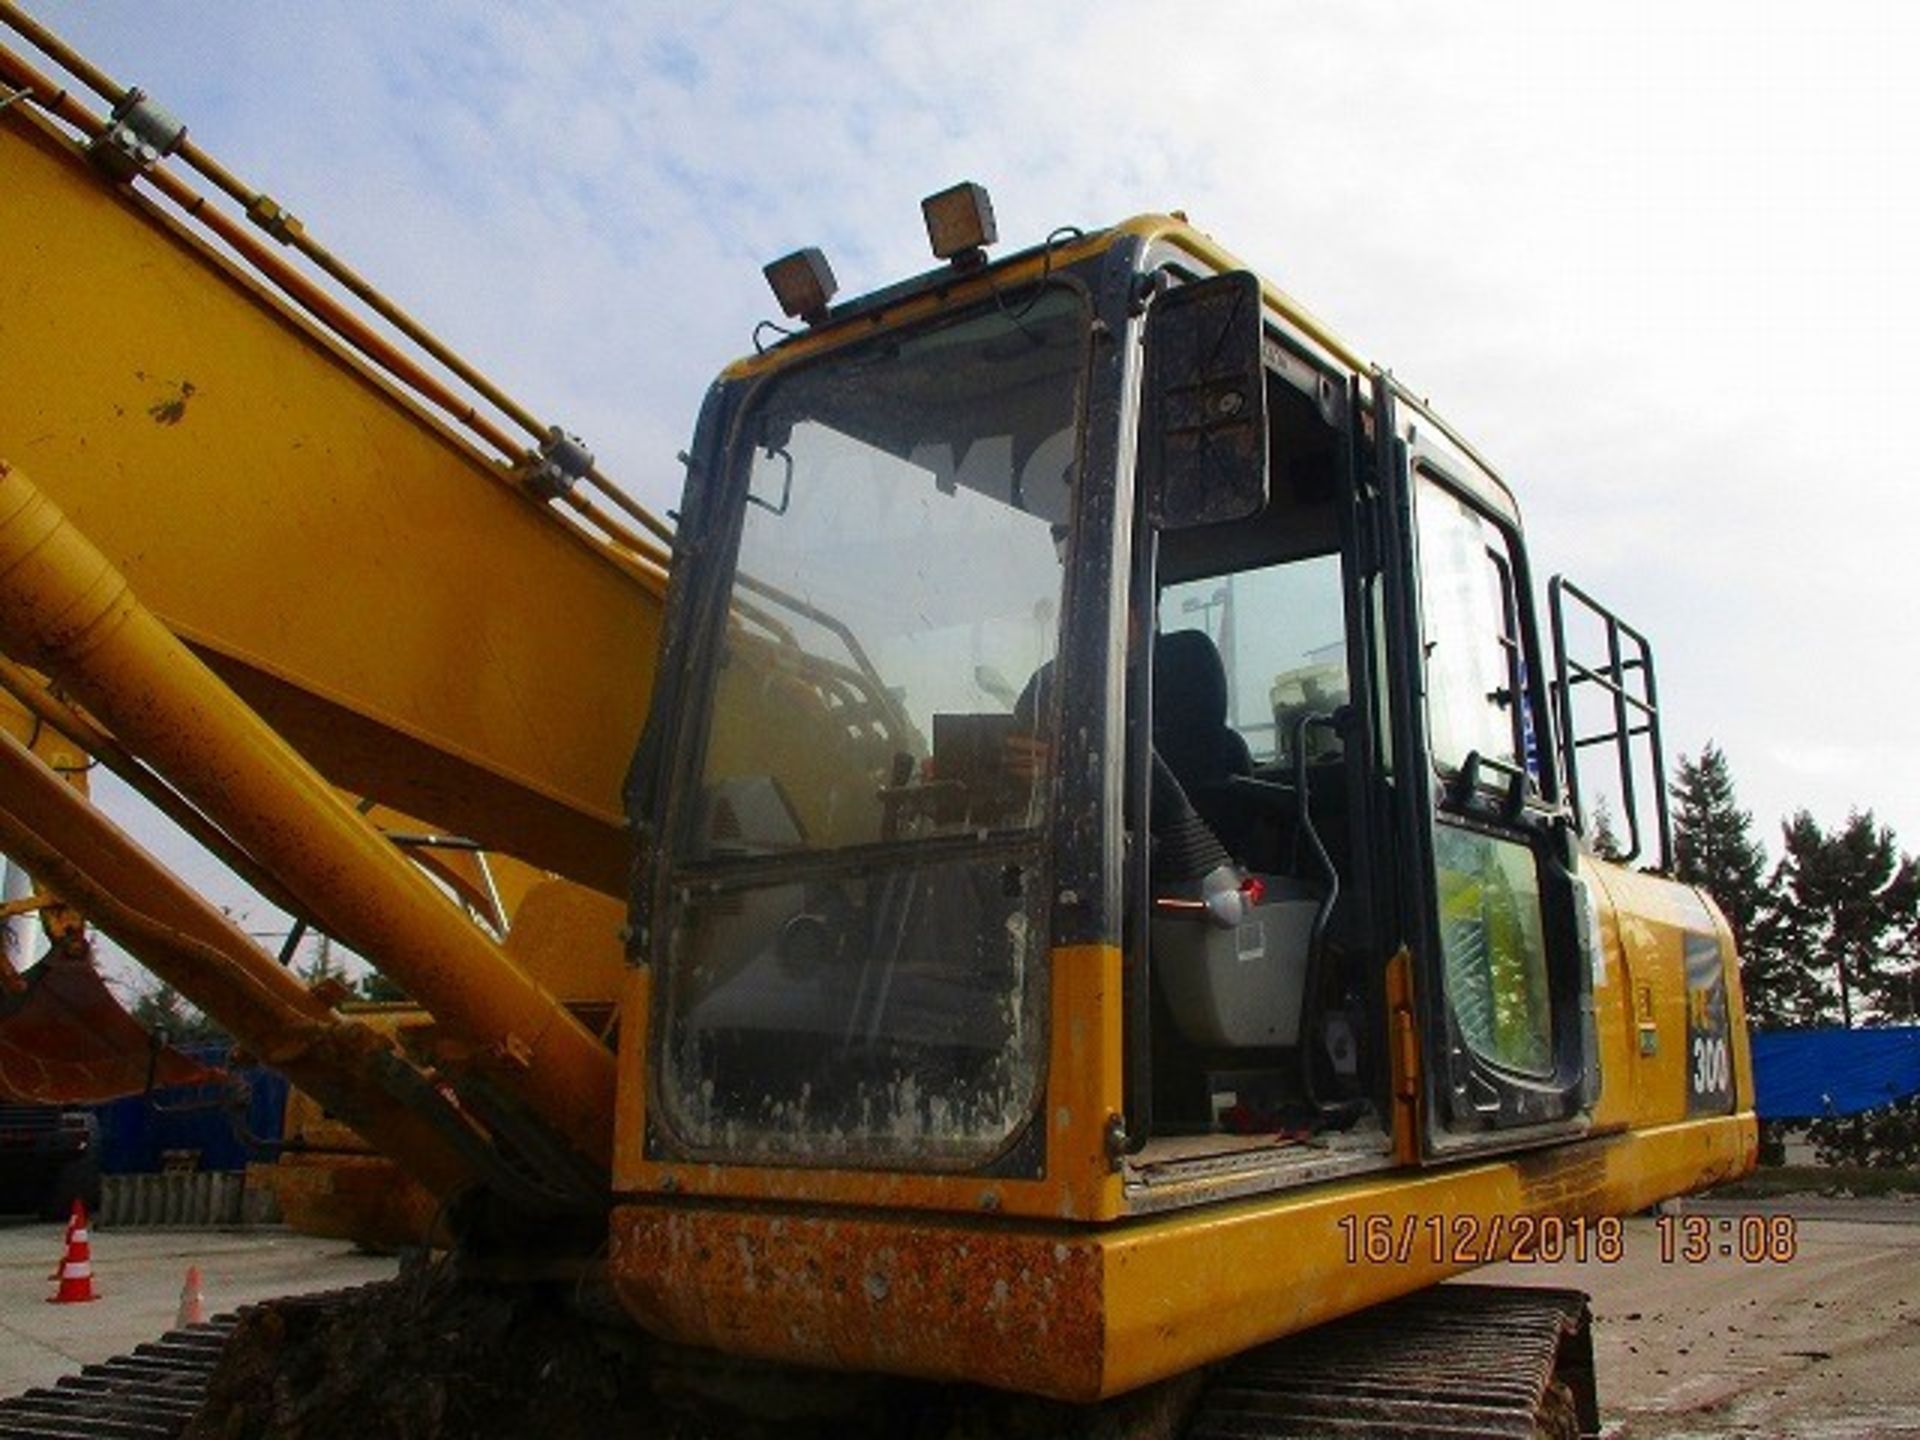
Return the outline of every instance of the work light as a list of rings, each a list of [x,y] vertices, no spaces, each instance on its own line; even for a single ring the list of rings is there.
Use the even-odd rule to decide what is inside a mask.
[[[822,251],[816,247],[808,247],[792,253],[765,266],[763,271],[784,313],[813,326],[826,318],[829,303],[837,288],[835,277]]]
[[[983,249],[998,238],[990,196],[982,185],[971,182],[963,182],[922,200],[922,208],[933,252],[937,258],[951,261],[959,267],[968,268],[984,261]]]

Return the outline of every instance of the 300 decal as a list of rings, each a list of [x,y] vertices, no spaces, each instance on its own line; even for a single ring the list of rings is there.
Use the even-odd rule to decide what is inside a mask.
[[[1730,1053],[1727,1038],[1715,1036],[1695,1036],[1692,1042],[1693,1088],[1697,1094],[1717,1094],[1731,1087]]]

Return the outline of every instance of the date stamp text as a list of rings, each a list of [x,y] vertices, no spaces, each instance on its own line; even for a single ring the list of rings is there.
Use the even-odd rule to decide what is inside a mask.
[[[1521,1264],[1618,1263],[1626,1256],[1628,1231],[1620,1217],[1577,1217],[1488,1214],[1429,1215],[1372,1213],[1343,1215],[1338,1221],[1346,1263],[1375,1265],[1425,1263],[1442,1266],[1475,1266],[1502,1261]],[[1798,1241],[1795,1218],[1786,1214],[1708,1215],[1685,1213],[1659,1215],[1653,1224],[1660,1263],[1699,1265],[1718,1260],[1749,1264],[1785,1264],[1796,1256]]]

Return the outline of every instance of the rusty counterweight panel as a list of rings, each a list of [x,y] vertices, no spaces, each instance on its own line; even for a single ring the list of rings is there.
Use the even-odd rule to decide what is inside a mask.
[[[1131,1222],[1094,1226],[815,1209],[797,1214],[749,1204],[630,1204],[615,1208],[610,1273],[623,1303],[643,1326],[669,1339],[785,1362],[981,1383],[1084,1402],[1119,1394],[1407,1294],[1511,1251],[1518,1217],[1572,1219],[1611,1216],[1734,1174],[1749,1166],[1757,1138],[1752,1116],[1737,1113],[1578,1142],[1555,1151],[1409,1173],[1403,1170]],[[1363,1219],[1394,1244],[1393,1263],[1366,1263],[1355,1227]],[[1455,1235],[1463,1221],[1486,1241],[1471,1258],[1433,1243],[1434,1235]]]

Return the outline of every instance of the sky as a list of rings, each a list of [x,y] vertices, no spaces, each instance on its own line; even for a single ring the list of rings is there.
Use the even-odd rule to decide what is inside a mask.
[[[314,232],[540,413],[585,436],[608,472],[657,509],[675,504],[682,449],[707,383],[775,310],[759,266],[801,245],[823,246],[849,295],[928,268],[918,199],[964,177],[989,187],[1006,249],[1036,242],[1055,227],[1178,208],[1435,404],[1496,466],[1521,498],[1537,578],[1564,570],[1654,638],[1670,759],[1717,741],[1764,841],[1799,806],[1830,826],[1867,807],[1920,850],[1920,682],[1911,630],[1920,519],[1900,417],[1920,384],[1920,279],[1909,257],[1920,222],[1920,145],[1910,60],[1920,49],[1920,12],[1900,6],[1412,4],[891,3],[700,5],[211,0],[31,0],[33,11],[123,83],[138,83],[187,123],[199,144],[300,214]]]

